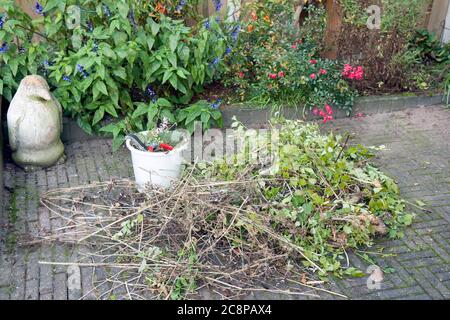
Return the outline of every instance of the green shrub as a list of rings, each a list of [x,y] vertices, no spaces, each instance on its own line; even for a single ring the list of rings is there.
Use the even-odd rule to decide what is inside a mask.
[[[170,6],[162,8],[153,0],[140,7],[140,1],[98,1],[51,0],[36,9],[43,17],[33,21],[9,0],[0,0],[1,5],[7,10],[4,27],[0,34],[0,41],[11,47],[0,56],[0,64],[5,71],[4,92],[8,100],[18,83],[25,74],[39,72],[46,77],[67,114],[78,119],[79,125],[88,133],[101,131],[113,133],[115,140],[115,149],[122,143],[125,132],[151,129],[161,118],[167,118],[174,124],[181,109],[190,104],[194,95],[202,90],[204,85],[219,77],[225,66],[223,60],[227,51],[227,38],[218,22],[212,18],[193,27],[187,26],[185,20],[168,17]],[[220,122],[219,116],[209,118],[205,126]],[[30,41],[37,32],[44,36],[39,43]],[[16,40],[24,47],[22,56],[12,41]],[[185,1],[185,7],[199,1]],[[81,7],[81,15],[77,15],[76,10]],[[79,3],[79,7],[70,7]],[[42,64],[40,69],[35,66]]]
[[[350,113],[356,93],[342,76],[343,64],[339,62],[320,58],[319,51],[321,45],[316,37],[312,37],[311,27],[321,30],[325,25],[323,8],[311,6],[305,8],[309,15],[299,30],[292,23],[292,4],[288,1],[263,1],[249,6],[245,15],[251,18],[241,26],[242,31],[231,59],[232,63],[225,84],[236,88],[241,100],[248,100],[261,105],[296,105],[303,104],[306,108],[311,109],[315,107],[322,108],[327,104],[336,106]]]

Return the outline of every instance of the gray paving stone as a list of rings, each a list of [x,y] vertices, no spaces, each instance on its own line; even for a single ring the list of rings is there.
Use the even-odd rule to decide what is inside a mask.
[[[450,299],[450,226],[450,133],[449,129],[450,113],[440,106],[416,108],[393,113],[377,114],[359,119],[339,119],[320,128],[325,132],[352,133],[351,143],[362,143],[368,146],[385,145],[387,150],[378,152],[373,162],[394,178],[400,185],[402,195],[412,203],[419,199],[427,204],[422,211],[410,205],[410,210],[417,213],[417,218],[413,226],[405,231],[405,238],[400,240],[378,239],[375,248],[385,247],[384,253],[395,253],[390,257],[374,257],[379,266],[395,268],[395,273],[385,275],[381,290],[377,291],[369,290],[366,284],[367,278],[336,280],[330,284],[333,290],[357,299]],[[3,202],[5,206],[4,214],[0,218],[0,226],[8,222],[11,210],[10,200],[15,197],[20,213],[16,222],[8,228],[0,228],[0,236],[3,240],[9,232],[36,240],[63,225],[61,220],[51,218],[50,212],[39,204],[39,196],[47,190],[59,187],[76,186],[91,182],[122,178],[132,178],[133,173],[128,152],[124,147],[114,154],[111,150],[111,141],[106,139],[66,143],[67,162],[61,165],[27,174],[11,163],[5,163],[4,184],[13,193],[5,192]],[[99,288],[93,289],[105,279],[107,270],[100,268],[93,269],[89,267],[71,268],[66,265],[40,265],[37,261],[51,261],[56,262],[77,261],[86,248],[77,248],[60,244],[38,243],[25,249],[13,248],[12,252],[7,250],[4,242],[0,244],[0,299],[18,298],[24,299],[94,299],[110,289],[110,283],[103,283]],[[262,293],[250,295],[249,298],[286,299],[307,299],[307,297],[294,297]],[[368,265],[356,256],[350,253],[350,263],[365,271]],[[118,296],[126,297],[126,290],[122,287],[112,290]],[[333,296],[321,294],[321,298],[338,298]],[[389,106],[380,107],[398,108],[389,101]],[[73,282],[79,277],[80,283]]]

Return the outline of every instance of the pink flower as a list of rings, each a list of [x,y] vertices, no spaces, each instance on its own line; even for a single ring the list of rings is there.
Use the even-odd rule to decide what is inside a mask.
[[[238,78],[242,78],[240,79],[244,78],[245,75],[244,72],[240,71],[242,72],[239,72],[238,76],[240,77]]]
[[[293,49],[297,49],[297,45],[295,44],[294,44],[290,47]]]
[[[325,105],[325,109],[328,115],[331,115],[329,116],[333,115],[333,111],[331,107],[327,104]]]
[[[283,78],[285,75],[286,74],[282,71],[281,70],[278,74],[278,77]]]
[[[317,78],[316,74],[312,73],[310,76],[311,79],[314,80]]]
[[[269,73],[269,78],[272,79],[276,79],[277,78],[277,74],[271,73]]]
[[[312,113],[316,116],[320,115],[319,114],[319,110],[316,106],[312,111]]]
[[[317,64],[317,60],[313,59],[309,61],[311,62],[310,63],[314,65]]]
[[[333,117],[331,116],[326,116],[323,118],[323,122],[325,125],[328,121],[332,121],[333,119]]]
[[[321,68],[319,72],[319,75],[326,75],[327,73],[327,71],[326,70]]]
[[[346,64],[342,73],[343,77],[348,79],[355,80],[359,80],[357,81],[363,80],[364,74],[364,72],[362,66],[353,67],[351,66],[352,65]]]

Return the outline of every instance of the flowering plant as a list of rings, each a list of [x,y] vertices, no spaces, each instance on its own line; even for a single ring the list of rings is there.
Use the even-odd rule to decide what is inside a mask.
[[[318,108],[323,109],[326,105],[340,108],[350,113],[357,93],[349,86],[349,80],[359,81],[363,75],[363,68],[347,69],[339,62],[320,58],[318,45],[313,38],[297,30],[289,22],[292,18],[288,15],[292,10],[290,1],[262,1],[251,5],[246,9],[251,12],[245,15],[250,17],[241,27],[242,32],[239,37],[236,50],[234,50],[228,75],[229,79],[225,81],[226,85],[236,88],[241,100],[248,100],[254,103],[264,105],[303,105],[308,109]],[[325,121],[331,120],[332,115],[326,114]]]
[[[0,0],[1,7],[7,12],[1,15],[0,44],[0,67],[4,76],[0,86],[5,97],[10,100],[20,78],[29,73],[39,73],[46,78],[67,115],[77,118],[80,126],[88,133],[105,132],[112,134],[115,138],[114,149],[121,145],[127,132],[142,131],[153,128],[165,117],[173,123],[186,119],[178,119],[180,112],[205,85],[218,78],[225,68],[224,59],[230,52],[227,48],[227,38],[217,20],[210,18],[207,25],[202,21],[198,26],[189,27],[185,20],[170,17],[183,17],[182,13],[198,1],[171,1],[170,5],[162,1],[149,1],[141,6],[140,1],[108,0],[100,2],[67,0],[52,0],[37,2],[33,8],[41,17],[33,21],[11,0]],[[34,43],[30,40],[38,33],[43,40]],[[76,4],[80,6],[73,13],[69,8]]]

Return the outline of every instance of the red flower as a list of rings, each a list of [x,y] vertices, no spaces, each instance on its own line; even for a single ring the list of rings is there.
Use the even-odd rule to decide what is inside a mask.
[[[363,80],[364,72],[362,66],[352,67],[351,65],[347,64],[346,64],[342,73],[343,77],[348,79],[355,80],[359,80],[357,81]]]
[[[325,125],[328,121],[332,121],[333,119],[333,117],[331,116],[326,116],[323,118],[323,122]]]
[[[244,78],[245,75],[244,72],[240,71],[242,72],[239,72],[238,76],[240,77],[238,78],[242,78],[240,79]]]
[[[310,63],[314,65],[317,64],[317,60],[313,59],[309,61],[311,62]]]
[[[276,79],[277,78],[277,74],[271,73],[269,73],[269,78],[272,79]]]
[[[311,79],[314,80],[317,78],[316,74],[312,73],[310,76]]]
[[[319,75],[326,75],[327,73],[327,71],[326,70],[321,68],[319,72]]]
[[[285,75],[286,74],[282,71],[281,70],[278,74],[279,79],[280,78],[283,78]]]

